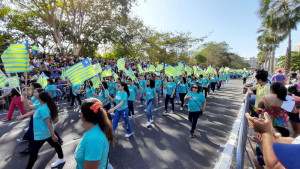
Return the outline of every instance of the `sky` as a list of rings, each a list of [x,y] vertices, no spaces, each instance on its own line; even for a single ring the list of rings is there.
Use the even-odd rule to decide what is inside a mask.
[[[219,42],[226,41],[232,49],[230,51],[236,53],[245,58],[256,56],[258,52],[257,45],[257,38],[259,35],[257,32],[261,25],[261,21],[257,13],[259,6],[259,0],[139,0],[137,5],[132,10],[133,15],[138,17],[143,20],[145,25],[155,28],[158,31],[166,31],[191,32],[194,37],[202,37],[208,35],[204,42],[214,41]],[[286,41],[281,42],[275,53],[275,57],[285,55],[287,44],[287,39]],[[300,43],[300,30],[296,31],[292,31],[292,46]],[[299,23],[298,26],[300,28]]]

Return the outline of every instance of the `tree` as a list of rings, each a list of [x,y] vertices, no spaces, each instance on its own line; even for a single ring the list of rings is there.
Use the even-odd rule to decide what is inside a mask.
[[[300,70],[300,53],[294,52],[292,52],[291,57],[291,69],[289,70],[295,71]],[[285,57],[287,56],[282,56],[277,59],[278,64],[280,67],[284,67],[285,65],[286,59]]]
[[[199,53],[196,54],[195,59],[196,59],[198,63],[202,64],[206,63],[207,59],[206,57],[199,52]]]

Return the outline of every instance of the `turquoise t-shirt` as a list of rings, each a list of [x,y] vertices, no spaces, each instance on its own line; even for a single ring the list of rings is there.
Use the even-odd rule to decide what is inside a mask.
[[[110,94],[109,93],[108,89],[105,89],[105,91],[103,90],[100,91],[99,95],[99,99],[102,103],[105,99],[106,98],[109,100],[104,104],[101,105],[105,106],[110,103],[110,99],[109,98],[106,94],[106,93]]]
[[[187,93],[187,91],[189,88],[187,82],[185,85],[183,82],[179,84],[179,87],[178,92],[181,93]]]
[[[152,88],[146,87],[145,91],[146,95],[146,100],[147,102],[152,99],[154,98],[154,94],[156,93],[155,88]]]
[[[116,87],[116,82],[112,81],[110,81],[109,80],[108,85],[109,94],[115,94],[115,88],[113,87]]]
[[[31,102],[33,103],[38,99],[34,96],[31,97]]]
[[[216,82],[216,77],[211,77],[211,82],[214,83]]]
[[[36,110],[37,109],[40,107],[40,103],[39,100],[37,100],[33,103]]]
[[[196,80],[194,80],[190,82],[190,87],[192,87],[196,82]]]
[[[94,86],[93,88],[93,85],[90,89],[90,87],[86,87],[86,91],[85,96],[86,99],[91,98],[94,96],[92,95],[96,93]]]
[[[199,86],[202,87],[203,81],[203,77],[202,79],[198,79]]]
[[[188,104],[188,111],[191,112],[196,112],[202,110],[202,102],[203,104],[206,100],[203,94],[204,93],[198,92],[200,93],[187,92],[189,93],[185,96],[188,97],[186,96],[191,96],[193,97],[189,99]]]
[[[50,113],[50,111],[47,105],[48,104],[44,104],[44,105],[38,107],[38,108],[33,116],[33,122],[34,136],[34,140],[44,140],[50,137],[51,137],[51,135],[47,125],[45,121],[44,120],[49,117],[50,118],[51,118]],[[53,128],[54,130],[54,125]]]
[[[156,91],[161,91],[161,87],[160,85],[162,84],[161,80],[155,80],[155,87]],[[159,85],[160,87],[158,87]]]
[[[247,74],[243,74],[242,76],[243,78],[247,78]]]
[[[116,105],[117,105],[122,101],[124,101],[123,105],[117,109],[119,111],[124,109],[128,107],[127,102],[128,96],[126,92],[124,90],[122,93],[119,91],[118,91],[115,98],[116,100]]]
[[[95,125],[93,128],[86,132],[78,144],[74,154],[74,157],[77,164],[76,169],[84,169],[84,161],[100,161],[100,163],[98,169],[105,169],[106,167],[107,160],[109,149],[109,143],[105,135],[99,126],[100,125]]]
[[[210,84],[210,80],[207,78],[203,78],[203,87],[207,87],[209,86],[206,86]]]
[[[50,95],[53,90],[53,95],[52,96],[53,98],[56,97],[56,86],[54,85],[49,85],[45,88],[45,92],[46,90]]]
[[[136,99],[136,92],[138,92],[137,86],[133,85],[128,85],[129,93],[130,91],[130,97],[129,95],[128,100],[133,101]]]
[[[72,92],[76,91],[75,90],[80,88],[80,85],[78,84],[76,85],[72,85]],[[76,92],[78,93],[74,93],[76,94],[80,94],[80,92]]]
[[[176,87],[176,84],[173,82],[167,82],[166,87],[167,91],[167,95],[172,95],[173,91],[173,89],[177,88]]]
[[[145,80],[142,80],[138,81],[138,83],[141,89],[142,88],[144,90],[145,90],[146,84],[147,81]],[[143,90],[139,89],[140,92],[143,92],[141,91]]]

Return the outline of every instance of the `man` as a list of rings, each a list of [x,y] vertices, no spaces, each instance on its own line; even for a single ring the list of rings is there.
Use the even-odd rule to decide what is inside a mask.
[[[273,77],[271,79],[272,82],[280,82],[285,84],[286,77],[283,75],[281,70],[279,70],[277,74],[273,75]]]

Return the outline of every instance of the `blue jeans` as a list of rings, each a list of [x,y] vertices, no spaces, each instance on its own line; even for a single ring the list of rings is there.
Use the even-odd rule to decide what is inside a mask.
[[[113,131],[115,132],[116,129],[118,125],[120,117],[122,116],[125,124],[126,132],[127,134],[131,134],[132,132],[131,124],[129,120],[128,113],[129,109],[128,111],[128,108],[126,108],[122,110],[117,110],[115,111],[115,115],[113,119]]]
[[[143,105],[143,103],[145,100],[144,99],[143,92],[140,92],[139,95],[140,101],[140,105]]]
[[[179,89],[177,85],[175,90],[176,100],[179,100]]]
[[[39,51],[37,50],[32,50],[31,53],[32,51],[32,55],[39,55]]]
[[[114,94],[108,94],[113,98],[114,98]],[[116,105],[116,103],[114,102],[112,102],[115,107]]]
[[[154,100],[154,99],[155,98],[151,99],[147,102],[147,115],[148,121],[152,120],[152,112],[151,111]]]
[[[155,98],[153,102],[154,102],[155,108],[159,107],[158,106],[158,104],[160,100],[161,95],[160,97],[160,95],[161,91],[156,91],[157,95],[157,101]]]

